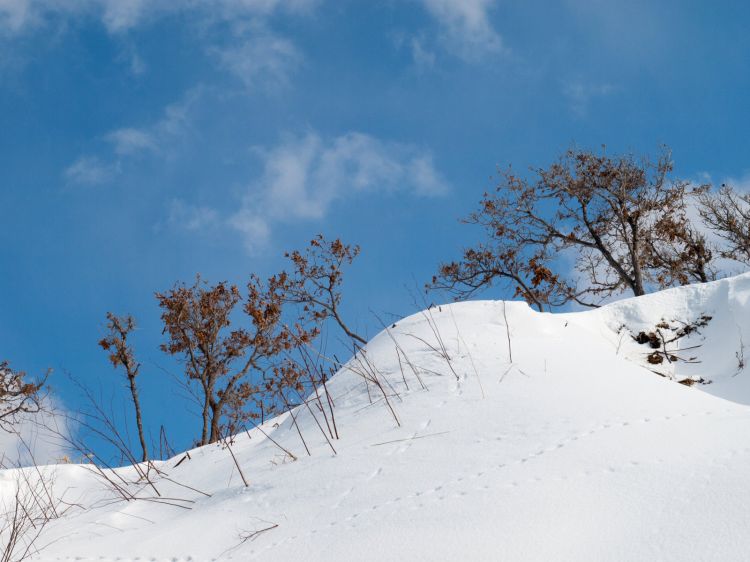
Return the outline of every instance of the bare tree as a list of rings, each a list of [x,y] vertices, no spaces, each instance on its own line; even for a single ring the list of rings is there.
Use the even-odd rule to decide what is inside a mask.
[[[740,194],[728,185],[722,184],[721,188],[716,192],[707,191],[702,194],[699,201],[699,213],[707,227],[711,230],[724,242],[724,246],[721,250],[722,257],[729,258],[750,265],[750,194]]]
[[[303,308],[303,321],[312,321],[317,324],[321,324],[330,317],[335,321],[348,338],[362,345],[367,343],[366,339],[352,330],[342,317],[340,307],[344,267],[351,265],[360,252],[359,246],[346,245],[338,238],[328,242],[321,234],[310,240],[309,246],[302,252],[296,250],[285,254],[293,264],[292,274],[288,276],[282,274],[285,287],[285,301],[300,304]]]
[[[143,426],[142,414],[136,380],[139,373],[140,365],[135,359],[132,348],[128,342],[128,336],[135,328],[135,321],[131,315],[119,317],[108,311],[107,316],[107,335],[98,342],[104,350],[109,352],[109,359],[114,368],[122,367],[126,374],[133,403],[138,434],[142,452],[142,461],[145,462],[149,459]]]
[[[645,237],[647,245],[647,267],[653,274],[658,285],[664,287],[694,283],[703,283],[717,279],[717,272],[713,265],[714,259],[714,247],[703,232],[692,223],[688,216],[688,202],[699,201],[708,190],[708,186],[701,186],[686,195],[683,199],[664,211],[651,226],[649,235]]]
[[[202,402],[202,430],[199,445],[217,442],[222,438],[222,420],[229,425],[228,430],[237,429],[247,415],[251,417],[258,415],[246,408],[254,401],[260,402],[266,390],[265,379],[271,376],[281,354],[310,341],[317,333],[300,328],[296,332],[282,322],[284,295],[282,283],[276,276],[264,283],[253,274],[248,284],[244,302],[238,287],[222,282],[210,286],[198,277],[193,285],[177,284],[170,290],[156,295],[163,312],[161,317],[168,340],[160,347],[167,353],[181,357],[187,378],[199,385]],[[241,301],[243,313],[250,322],[248,327],[232,327],[232,317]]]
[[[669,150],[663,149],[656,160],[637,160],[630,155],[612,157],[587,151],[571,149],[548,168],[535,169],[533,180],[518,176],[511,169],[501,172],[501,182],[493,193],[485,193],[479,209],[464,221],[484,227],[488,240],[477,247],[465,250],[462,260],[441,265],[431,287],[451,290],[460,299],[496,282],[504,282],[530,303],[542,309],[572,301],[595,307],[605,298],[626,291],[636,296],[645,294],[651,283],[658,285],[682,281],[682,272],[669,272],[676,264],[696,266],[698,277],[706,273],[710,254],[696,250],[701,243],[694,233],[686,236],[678,230],[689,225],[684,210],[686,197],[691,190],[690,182],[670,178],[673,167]],[[666,245],[652,242],[660,230],[675,231],[675,238]],[[572,259],[579,278],[565,274],[564,259]],[[679,260],[669,252],[684,251]]]
[[[27,414],[34,414],[40,412],[42,408],[42,390],[50,373],[50,370],[39,380],[31,382],[25,372],[12,369],[7,361],[1,361],[0,366],[0,428],[6,431],[13,431],[13,427],[18,421],[20,416]]]

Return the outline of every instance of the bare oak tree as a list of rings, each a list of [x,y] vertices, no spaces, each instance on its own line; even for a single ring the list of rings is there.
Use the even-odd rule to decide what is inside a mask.
[[[360,252],[359,246],[346,245],[338,238],[328,242],[321,234],[310,240],[309,246],[302,252],[295,250],[284,255],[292,261],[293,269],[291,275],[284,276],[285,286],[285,301],[302,305],[303,314],[301,321],[321,324],[327,319],[332,318],[348,338],[362,345],[367,343],[366,339],[352,330],[342,317],[340,306],[342,296],[341,287],[343,280],[343,269],[347,266],[351,265]]]
[[[636,296],[646,294],[650,284],[665,285],[709,274],[710,253],[694,231],[682,232],[689,224],[685,210],[685,198],[692,191],[690,182],[670,178],[673,167],[669,151],[663,148],[656,160],[637,160],[631,155],[615,156],[571,149],[548,168],[535,169],[532,180],[516,175],[511,169],[501,172],[501,180],[495,192],[485,194],[479,210],[471,214],[464,222],[483,226],[488,241],[465,251],[462,260],[441,265],[430,287],[450,290],[460,299],[496,282],[504,282],[520,296],[541,310],[570,301],[595,307],[604,299],[627,290]],[[577,275],[566,274],[566,259],[571,260]],[[673,238],[657,241],[656,237],[668,232]],[[674,270],[689,266],[694,270],[689,273]]]
[[[135,328],[135,321],[131,315],[119,317],[108,311],[107,316],[108,322],[106,326],[107,335],[98,342],[101,348],[109,353],[109,359],[114,368],[122,367],[125,372],[134,407],[135,419],[142,452],[142,461],[146,462],[149,458],[143,427],[143,420],[136,380],[141,366],[136,360],[131,346],[128,342],[128,336]]]
[[[167,353],[179,357],[184,365],[187,380],[198,384],[202,403],[202,428],[199,446],[221,440],[223,430],[231,431],[237,429],[245,416],[255,417],[251,403],[262,401],[265,390],[265,379],[271,376],[281,354],[309,341],[315,334],[301,329],[296,333],[282,322],[283,291],[278,278],[273,278],[265,284],[254,274],[248,284],[244,300],[238,288],[225,282],[210,286],[198,277],[193,285],[177,284],[170,290],[156,295],[162,311],[162,319],[167,340],[160,348]],[[233,317],[240,302],[247,327],[233,327]]]

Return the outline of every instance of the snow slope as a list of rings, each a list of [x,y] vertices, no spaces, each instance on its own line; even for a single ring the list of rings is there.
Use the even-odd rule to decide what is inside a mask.
[[[750,369],[739,369],[742,333],[750,343],[750,274],[708,284],[679,288],[581,313],[541,314],[518,302],[480,301],[442,306],[405,318],[374,338],[366,348],[367,361],[355,359],[329,383],[340,439],[332,441],[335,456],[317,424],[326,425],[318,409],[297,408],[297,423],[312,454],[308,456],[291,418],[285,415],[237,439],[232,449],[250,485],[244,487],[228,450],[214,445],[191,451],[191,458],[176,466],[182,455],[158,465],[165,474],[155,479],[159,492],[190,509],[155,503],[153,491],[143,485],[138,502],[112,501],[113,492],[85,466],[54,466],[56,494],[77,505],[47,527],[37,545],[49,544],[33,560],[161,561],[256,560],[270,561],[433,560],[747,560],[750,556]],[[659,366],[667,377],[658,377],[644,360],[648,350],[629,336],[660,323],[691,322],[703,314],[713,317],[706,327],[677,342],[697,363]],[[0,472],[0,492],[6,504],[13,489],[14,471]],[[669,379],[701,378],[712,383],[688,387]],[[380,381],[388,396],[362,377],[365,370]],[[133,481],[133,467],[119,470]],[[280,446],[297,456],[293,462]]]

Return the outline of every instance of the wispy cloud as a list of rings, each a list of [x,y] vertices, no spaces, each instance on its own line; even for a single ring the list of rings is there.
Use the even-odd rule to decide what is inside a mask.
[[[255,25],[253,30],[226,47],[212,47],[210,51],[224,68],[241,81],[247,89],[257,89],[261,87],[265,89],[288,85],[290,73],[302,62],[302,55],[291,41],[283,37],[276,35]]]
[[[123,170],[127,159],[146,154],[168,155],[176,143],[180,141],[189,126],[191,110],[203,95],[203,88],[194,88],[188,92],[180,102],[167,106],[162,117],[154,123],[140,128],[128,127],[114,130],[104,135],[107,146],[99,155],[85,154],[76,159],[63,173],[67,184],[94,185],[107,183]]]
[[[439,25],[441,40],[447,50],[466,60],[475,61],[487,55],[501,53],[506,50],[501,36],[494,28],[488,15],[495,3],[495,0],[421,0],[424,7]]]
[[[217,227],[220,223],[220,215],[216,210],[206,206],[191,205],[180,199],[174,199],[169,203],[168,210],[167,223],[170,227],[180,229],[191,231],[204,231],[207,229]]]
[[[148,66],[139,53],[134,44],[126,42],[121,48],[121,50],[116,60],[127,68],[133,76],[139,76],[147,72]]]
[[[187,13],[197,18],[230,21],[240,17],[262,17],[269,16],[278,11],[294,13],[307,11],[317,4],[317,0],[215,0],[211,1],[199,0],[0,0],[0,28],[7,33],[18,33],[56,19],[78,17],[98,18],[110,33],[122,33],[159,18],[180,13]]]
[[[628,63],[636,63],[641,69],[643,62],[658,63],[665,54],[670,52],[673,39],[681,34],[668,32],[679,28],[680,24],[676,12],[668,9],[663,3],[646,0],[631,0],[627,2],[615,2],[604,0],[562,0],[562,5],[575,18],[583,31],[576,39],[583,44],[590,43],[593,48],[609,53],[607,59],[610,65],[616,60],[619,64]]]
[[[112,143],[116,154],[122,156],[133,154],[144,151],[148,151],[153,152],[157,150],[157,143],[153,133],[149,131],[131,128],[124,128],[109,133],[106,138]]]
[[[240,210],[229,218],[229,224],[244,235],[247,248],[252,251],[266,244],[271,234],[273,225],[300,219],[314,220],[323,218],[333,204],[340,200],[366,193],[400,191],[422,197],[433,197],[445,194],[448,189],[447,183],[435,168],[431,154],[412,145],[383,141],[362,133],[354,132],[327,140],[313,132],[301,137],[288,136],[278,145],[270,149],[255,149],[263,161],[263,175],[249,185]]]
[[[571,110],[576,116],[583,117],[587,115],[591,103],[594,99],[606,96],[614,91],[614,87],[610,84],[604,83],[605,84],[588,83],[580,81],[570,81],[563,84],[562,93],[567,99]]]
[[[423,39],[414,36],[411,40],[411,52],[413,61],[419,68],[428,69],[434,67],[436,58],[435,53],[425,46]]]
[[[10,33],[17,32],[27,25],[32,17],[30,2],[27,0],[0,0],[0,30]]]
[[[71,420],[74,414],[57,398],[53,399],[46,397],[43,401],[43,407],[40,412],[23,414],[14,422],[13,433],[0,429],[0,448],[3,452],[5,466],[30,466],[35,464],[39,466],[58,463],[70,454],[69,439],[76,429],[76,424]]]
[[[81,156],[68,167],[64,170],[63,175],[67,185],[75,184],[76,185],[91,186],[103,184],[112,180],[120,171],[118,163],[114,162],[106,162],[94,156]]]
[[[144,73],[148,65],[132,45],[128,46],[132,31],[166,18],[178,16],[199,30],[196,40],[204,45],[207,52],[216,57],[222,67],[241,81],[246,88],[271,87],[287,84],[290,73],[302,60],[301,54],[290,40],[270,31],[266,24],[271,17],[279,13],[302,14],[311,12],[320,0],[20,0],[0,0],[0,48],[0,65],[7,58],[17,62],[22,60],[23,44],[14,40],[44,30],[65,30],[69,22],[78,21],[98,22],[112,36],[126,44],[118,60],[127,65],[132,75],[137,76]],[[230,39],[225,42],[218,39],[227,35]]]

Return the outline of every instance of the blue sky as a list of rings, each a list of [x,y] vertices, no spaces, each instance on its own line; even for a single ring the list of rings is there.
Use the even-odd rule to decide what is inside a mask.
[[[746,32],[750,8],[739,2],[415,0],[373,2],[318,0],[0,0],[0,207],[3,211],[0,335],[3,356],[32,373],[55,368],[53,383],[67,406],[75,409],[78,398],[61,374],[66,370],[107,393],[120,393],[120,382],[97,346],[107,311],[134,313],[140,325],[135,344],[142,360],[145,414],[154,429],[164,422],[179,445],[187,444],[194,423],[171,393],[167,371],[175,367],[158,352],[161,335],[153,293],[201,272],[207,279],[243,282],[252,271],[265,276],[283,266],[283,251],[299,247],[318,232],[361,244],[362,254],[347,280],[345,311],[362,332],[378,331],[372,313],[404,315],[415,310],[410,292],[428,280],[441,260],[451,259],[480,234],[456,220],[473,209],[498,165],[545,165],[571,145],[648,154],[664,143],[671,145],[679,176],[746,184],[750,39]]]

